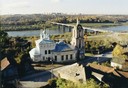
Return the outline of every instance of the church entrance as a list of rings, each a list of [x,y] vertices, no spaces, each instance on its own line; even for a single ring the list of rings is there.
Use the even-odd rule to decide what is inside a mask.
[[[51,60],[51,58],[49,56],[48,59],[49,63]]]

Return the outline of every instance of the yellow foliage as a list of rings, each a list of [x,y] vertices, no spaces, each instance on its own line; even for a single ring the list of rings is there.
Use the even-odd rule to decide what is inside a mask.
[[[20,64],[21,60],[18,56],[17,58],[15,58],[17,64]]]
[[[84,40],[87,41],[87,35],[84,35]]]
[[[124,50],[122,46],[117,44],[112,53],[114,57],[116,57],[121,56],[124,52]]]
[[[36,45],[35,42],[36,39],[37,41],[37,37],[33,36],[35,37],[31,37],[33,38],[31,40],[32,44],[33,49]]]

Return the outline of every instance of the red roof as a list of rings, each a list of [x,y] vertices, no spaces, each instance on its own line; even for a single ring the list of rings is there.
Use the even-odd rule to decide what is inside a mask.
[[[107,73],[112,73],[117,76],[121,77],[120,74],[127,78],[128,78],[128,72],[118,71],[117,69],[115,72],[115,69],[110,67],[99,65],[95,64],[91,63],[93,64],[89,64],[90,67],[101,71]]]
[[[5,69],[9,64],[10,66],[10,63],[7,58],[5,58],[1,60],[1,71]]]

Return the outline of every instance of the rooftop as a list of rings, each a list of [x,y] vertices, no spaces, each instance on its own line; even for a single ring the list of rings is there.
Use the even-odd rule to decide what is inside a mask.
[[[119,77],[124,76],[126,78],[128,78],[128,72],[127,72],[116,70],[114,68],[100,65],[94,64],[90,63],[92,64],[89,64],[90,67],[94,69],[96,69],[102,72],[109,73],[113,73],[114,75]]]
[[[57,52],[58,52],[70,50],[73,50],[70,45],[63,42],[58,42],[60,43],[57,43],[54,50],[52,51]]]
[[[6,67],[10,65],[10,63],[7,58],[3,58],[5,59],[1,60],[1,71],[5,69]]]

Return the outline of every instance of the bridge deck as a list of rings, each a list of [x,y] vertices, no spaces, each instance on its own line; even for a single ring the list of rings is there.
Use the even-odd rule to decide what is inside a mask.
[[[100,29],[91,28],[87,27],[83,27],[83,29],[92,30],[93,31],[106,32],[114,32],[112,31]],[[64,26],[70,27],[74,27],[76,25],[69,24],[59,23],[55,22],[51,22],[52,24]]]

